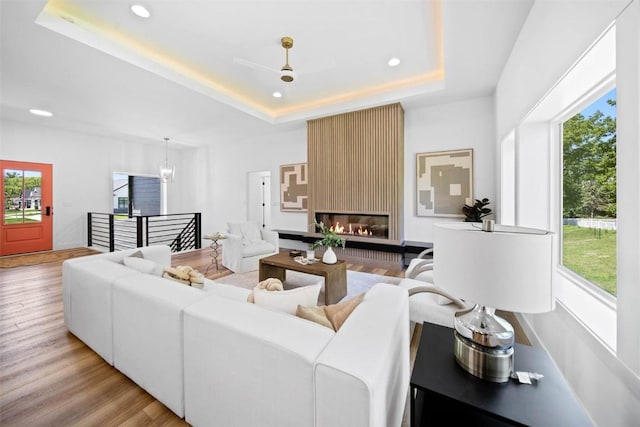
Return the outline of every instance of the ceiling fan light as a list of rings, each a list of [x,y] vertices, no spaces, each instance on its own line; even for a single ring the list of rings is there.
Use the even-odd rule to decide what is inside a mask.
[[[293,70],[288,63],[282,67],[281,72],[281,80],[285,82],[291,82],[294,80],[295,76]]]
[[[34,115],[45,117],[51,117],[54,115],[50,111],[38,109],[30,109],[29,112]]]
[[[400,60],[398,58],[394,57],[390,59],[389,58],[388,64],[390,67],[394,67],[400,64]]]
[[[143,5],[139,4],[132,4],[130,8],[133,13],[138,16],[142,18],[148,18],[150,17],[150,13]]]
[[[289,72],[283,72],[281,76],[281,80],[288,83],[293,81],[294,80],[294,76],[293,73]]]
[[[273,92],[272,96],[275,98],[281,98],[283,96],[281,92],[277,91]]]

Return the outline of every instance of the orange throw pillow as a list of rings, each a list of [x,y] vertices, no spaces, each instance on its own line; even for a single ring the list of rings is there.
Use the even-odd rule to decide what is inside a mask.
[[[296,312],[296,316],[312,321],[326,327],[333,329],[334,331],[338,331],[348,317],[362,301],[365,295],[364,292],[349,300],[326,306],[314,307],[305,307],[298,305]]]

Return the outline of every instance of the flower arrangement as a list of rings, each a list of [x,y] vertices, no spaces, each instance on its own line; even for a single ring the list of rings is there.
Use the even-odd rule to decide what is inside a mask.
[[[326,227],[322,221],[318,223],[314,221],[313,225],[322,235],[322,239],[315,241],[312,245],[312,249],[315,249],[321,246],[330,247],[336,247],[341,246],[344,248],[346,243],[346,239],[340,236],[336,233],[332,227]]]

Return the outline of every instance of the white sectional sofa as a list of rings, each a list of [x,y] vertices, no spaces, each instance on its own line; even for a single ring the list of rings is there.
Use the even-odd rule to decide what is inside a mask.
[[[286,313],[271,311],[247,302],[248,290],[207,280],[203,289],[188,286],[125,266],[120,262],[138,249],[67,260],[63,265],[63,289],[65,322],[69,330],[115,367],[192,425],[199,426],[400,426],[409,384],[409,316],[407,291],[396,286],[380,284],[374,286],[337,332],[317,324]],[[170,265],[171,253],[167,246],[140,248],[144,258],[164,267]]]

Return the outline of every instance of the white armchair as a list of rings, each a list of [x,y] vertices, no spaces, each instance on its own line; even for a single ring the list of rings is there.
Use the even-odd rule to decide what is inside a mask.
[[[433,253],[433,248],[429,248],[420,253],[416,258],[412,259],[405,273],[405,278],[400,282],[399,286],[406,289],[409,293],[410,319],[412,323],[428,322],[453,328],[455,311],[468,307],[464,302],[434,284],[433,273],[434,264],[432,258],[425,258]]]
[[[228,223],[228,234],[227,239],[221,241],[223,246],[222,257],[222,262],[223,266],[236,273],[251,271],[259,269],[259,259],[279,252],[279,236],[277,232],[259,228],[255,223],[249,222],[243,223]]]
[[[433,248],[427,248],[410,261],[410,263],[405,272],[405,277],[433,284],[433,258],[425,258],[433,253]]]

